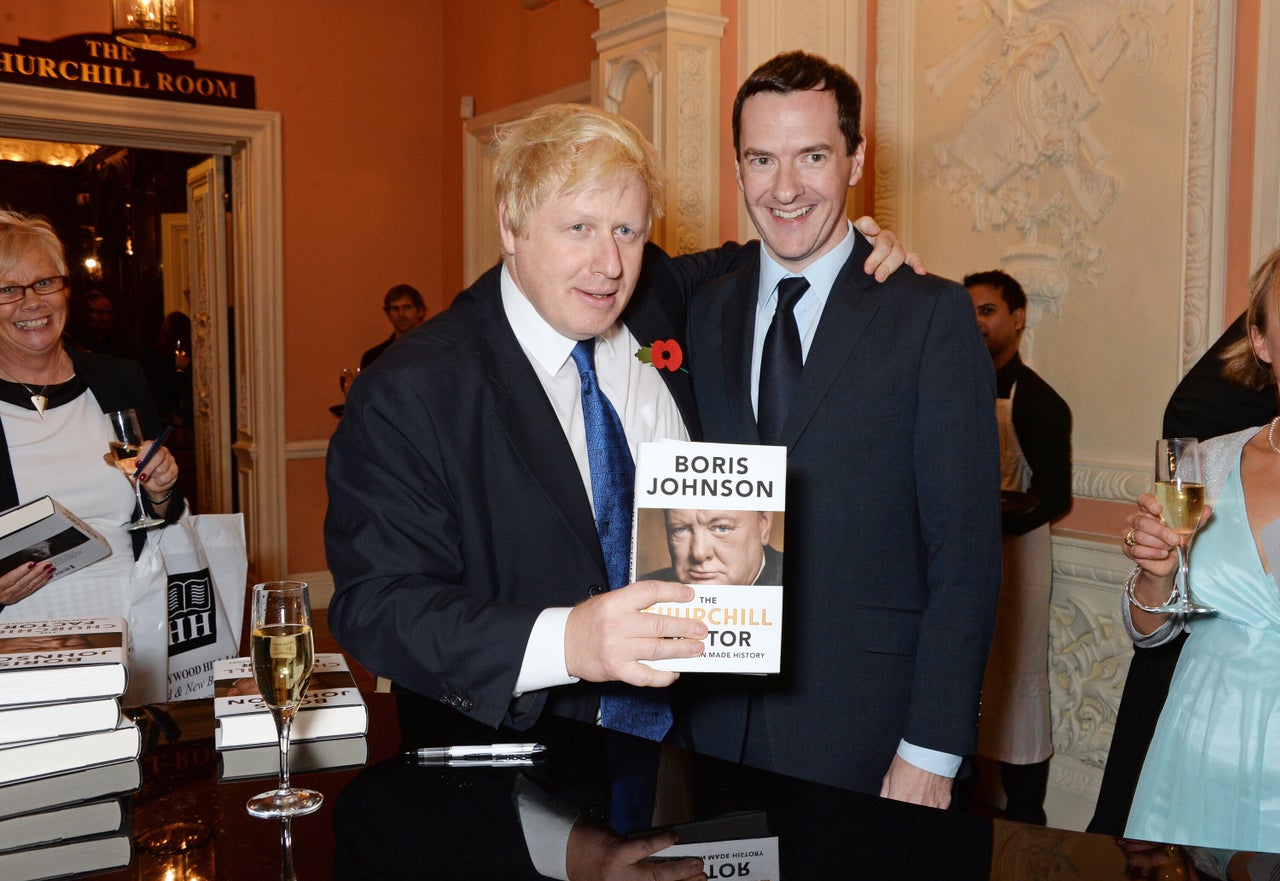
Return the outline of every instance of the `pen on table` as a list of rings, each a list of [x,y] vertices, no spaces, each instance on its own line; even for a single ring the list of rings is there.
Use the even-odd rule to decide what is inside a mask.
[[[164,443],[172,430],[172,425],[165,425],[158,437],[155,439],[145,456],[139,461],[135,468],[134,474],[137,475],[143,473],[143,469],[151,460],[156,453],[162,448]]]
[[[545,745],[537,743],[496,743],[485,745],[463,745],[421,748],[409,751],[408,755],[419,761],[447,761],[451,760],[494,761],[529,759],[545,751]]]

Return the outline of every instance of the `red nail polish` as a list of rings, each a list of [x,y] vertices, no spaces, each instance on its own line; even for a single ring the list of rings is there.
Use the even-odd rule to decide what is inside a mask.
[[[144,473],[138,476],[138,480],[144,482],[147,480],[148,475]]]
[[[34,569],[34,568],[36,564],[34,561],[30,562],[29,562],[27,566],[28,570]]]

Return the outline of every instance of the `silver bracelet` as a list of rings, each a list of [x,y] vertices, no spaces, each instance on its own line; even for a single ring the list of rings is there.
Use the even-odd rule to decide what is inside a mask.
[[[1166,614],[1160,607],[1153,607],[1145,605],[1136,598],[1135,591],[1136,582],[1144,570],[1139,565],[1135,565],[1124,583],[1125,596],[1130,604],[1146,612],[1154,614]],[[1176,575],[1175,582],[1168,598],[1163,605],[1170,605],[1176,598],[1177,594]]]
[[[168,501],[173,495],[175,490],[172,486],[169,491],[159,498],[155,498],[148,491],[144,491],[144,494],[150,503],[154,506],[160,505]]]

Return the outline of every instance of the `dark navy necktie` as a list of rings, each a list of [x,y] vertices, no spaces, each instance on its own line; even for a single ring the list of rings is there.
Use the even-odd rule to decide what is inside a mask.
[[[757,406],[757,422],[761,441],[767,444],[779,443],[786,418],[798,384],[803,364],[801,340],[793,309],[810,285],[804,277],[787,277],[778,282],[776,310],[765,338],[761,359]]]
[[[607,570],[610,590],[626,585],[629,580],[631,536],[634,490],[634,466],[622,424],[613,406],[599,387],[594,365],[595,338],[578,342],[571,355],[581,377],[581,395],[596,526]],[[672,716],[665,692],[613,683],[603,689],[601,699],[601,722],[605,727],[660,741],[672,725]]]

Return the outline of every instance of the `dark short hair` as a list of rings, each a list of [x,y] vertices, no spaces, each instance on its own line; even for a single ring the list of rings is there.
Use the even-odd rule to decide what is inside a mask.
[[[735,155],[741,155],[740,140],[740,124],[742,107],[747,99],[759,93],[788,94],[792,92],[813,90],[833,92],[837,106],[839,127],[844,135],[848,154],[852,155],[862,141],[860,129],[861,91],[856,81],[847,71],[823,58],[800,51],[793,51],[780,54],[767,61],[750,74],[739,89],[733,106],[732,121]]]
[[[966,288],[978,285],[987,285],[997,290],[1008,307],[1010,312],[1027,308],[1027,298],[1025,292],[1019,282],[1009,274],[999,270],[992,270],[968,275],[964,277],[963,283]]]
[[[421,310],[425,310],[425,303],[419,291],[415,288],[407,284],[397,284],[387,291],[384,297],[384,310],[388,309],[392,301],[405,297],[409,298],[416,308]]]

